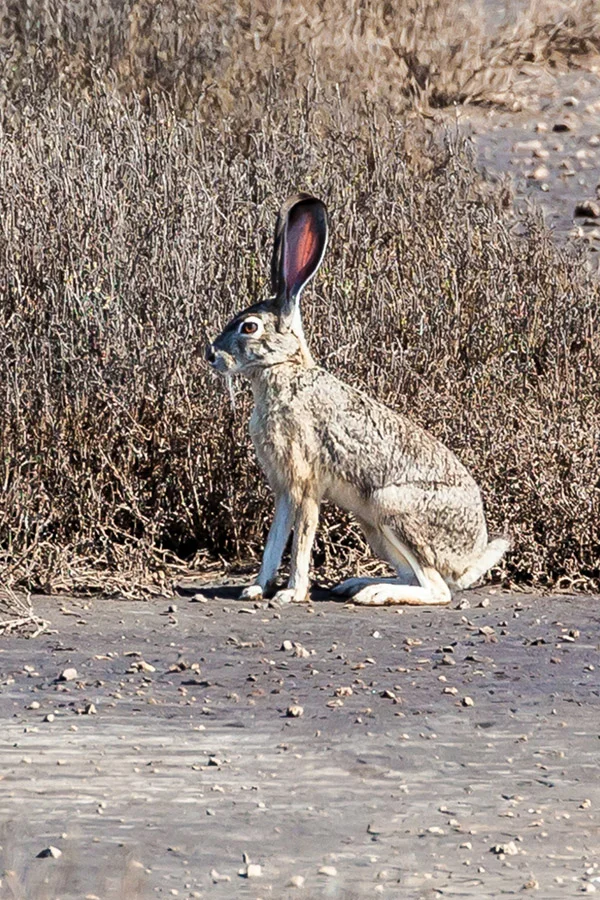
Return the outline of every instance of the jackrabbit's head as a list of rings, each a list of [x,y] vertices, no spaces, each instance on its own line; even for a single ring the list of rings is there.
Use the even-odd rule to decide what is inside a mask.
[[[300,297],[304,288],[317,271],[321,263],[327,243],[327,218],[325,206],[321,201],[307,194],[301,193],[289,198],[283,205],[277,218],[271,269],[271,286],[273,296],[242,311],[235,316],[206,351],[206,359],[214,369],[225,375],[250,374],[253,369],[275,365],[295,357],[302,358],[308,356],[303,334],[300,313]]]

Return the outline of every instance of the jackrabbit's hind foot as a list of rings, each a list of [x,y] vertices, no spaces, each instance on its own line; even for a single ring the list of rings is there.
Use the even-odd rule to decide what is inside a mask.
[[[331,588],[331,592],[335,595],[344,597],[351,596],[363,588],[373,583],[377,580],[373,578],[367,578],[354,577],[347,579]]]
[[[276,592],[271,601],[272,606],[279,606],[288,605],[294,603],[306,603],[311,602],[307,591],[299,591],[293,588],[286,588]]]
[[[384,579],[373,577],[352,577],[331,588],[331,593],[338,596],[347,597],[351,597],[359,591],[368,586],[374,585],[395,584],[399,583],[397,578]]]
[[[351,602],[358,605],[377,606],[400,605],[449,605],[451,598],[450,591],[437,590],[427,587],[394,583],[390,584],[379,582],[363,588],[351,597]]]
[[[263,598],[263,589],[261,585],[256,583],[254,583],[245,587],[241,592],[239,598],[241,600],[259,600]]]

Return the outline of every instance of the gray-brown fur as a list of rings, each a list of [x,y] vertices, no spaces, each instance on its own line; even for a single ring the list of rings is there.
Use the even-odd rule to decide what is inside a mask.
[[[276,231],[273,283],[278,286],[278,296],[239,313],[206,352],[216,370],[228,375],[241,374],[251,381],[255,404],[249,428],[260,463],[276,496],[276,512],[258,579],[244,591],[246,597],[259,597],[274,577],[291,527],[294,531],[289,587],[279,594],[281,601],[303,601],[307,596],[309,559],[321,501],[327,498],[356,515],[374,551],[396,567],[399,582],[349,580],[338,588],[339,593],[353,593],[355,602],[370,604],[399,603],[444,603],[450,600],[449,584],[466,587],[498,560],[509,545],[501,538],[489,544],[480,491],[467,470],[450,450],[415,424],[315,365],[306,346],[299,311],[300,291],[319,266],[327,238],[324,208],[316,199],[301,195],[285,202]],[[300,208],[297,218],[286,245],[285,216]]]

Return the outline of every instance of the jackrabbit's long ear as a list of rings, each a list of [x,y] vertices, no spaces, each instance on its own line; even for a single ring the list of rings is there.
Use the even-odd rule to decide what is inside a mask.
[[[324,203],[308,194],[299,193],[286,200],[279,213],[276,224],[271,273],[272,290],[275,296],[279,314],[280,322],[290,322],[298,306],[301,292],[319,268],[326,248],[328,234],[327,215]]]

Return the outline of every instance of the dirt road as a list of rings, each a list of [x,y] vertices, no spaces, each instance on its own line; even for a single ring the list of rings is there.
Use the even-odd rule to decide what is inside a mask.
[[[517,208],[521,213],[532,204],[542,209],[546,221],[560,244],[570,239],[588,250],[589,263],[593,271],[600,271],[600,67],[596,65],[586,69],[569,70],[557,75],[537,68],[521,76],[523,109],[513,112],[498,108],[464,107],[456,113],[459,125],[472,135],[480,167],[493,177],[510,180],[513,189]]]
[[[470,609],[357,609],[319,599],[311,607],[259,608],[236,602],[234,590],[205,591],[205,603],[181,596],[170,613],[168,599],[144,603],[37,599],[35,608],[50,619],[56,631],[30,642],[14,637],[0,644],[2,869],[1,898],[99,898],[171,896],[213,898],[366,898],[501,897],[539,888],[538,896],[564,898],[600,889],[600,598],[467,593]],[[50,846],[62,852],[58,858],[36,856]]]

